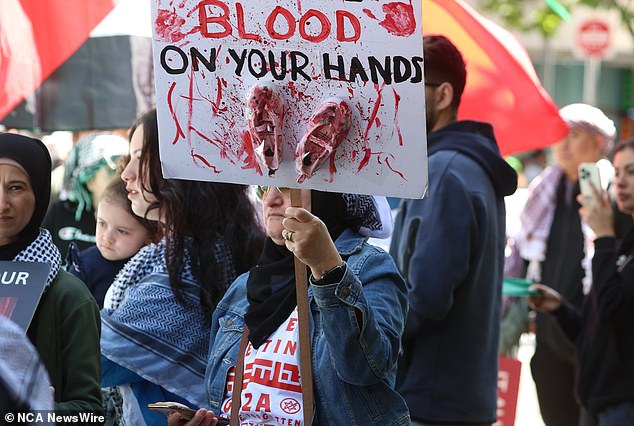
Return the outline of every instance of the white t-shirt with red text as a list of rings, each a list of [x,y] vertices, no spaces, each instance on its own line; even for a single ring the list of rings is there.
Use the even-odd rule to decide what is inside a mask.
[[[299,357],[298,315],[296,307],[287,320],[257,349],[248,342],[245,354],[245,366],[241,399],[240,426],[265,425],[303,426],[303,407],[300,376]],[[222,406],[222,415],[228,417],[231,413],[231,400],[235,375],[235,366],[228,372],[227,394]]]

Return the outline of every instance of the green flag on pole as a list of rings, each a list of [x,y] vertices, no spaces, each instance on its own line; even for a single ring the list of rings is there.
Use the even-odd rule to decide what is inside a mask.
[[[563,4],[556,0],[545,0],[548,5],[553,11],[556,14],[563,20],[568,22],[571,18],[571,14],[570,13]]]

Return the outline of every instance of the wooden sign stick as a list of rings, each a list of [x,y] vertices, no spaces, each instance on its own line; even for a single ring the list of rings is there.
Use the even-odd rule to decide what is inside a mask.
[[[310,426],[312,420],[314,409],[313,382],[312,377],[310,337],[310,321],[308,299],[308,283],[307,266],[303,263],[295,256],[294,263],[296,282],[296,296],[298,311],[299,333],[300,367],[303,406],[304,422],[304,426]],[[294,207],[300,207],[305,208],[302,204],[301,193],[301,189],[291,189],[291,205]]]

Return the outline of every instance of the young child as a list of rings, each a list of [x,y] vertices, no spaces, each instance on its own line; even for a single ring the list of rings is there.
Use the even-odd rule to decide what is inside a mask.
[[[84,281],[94,296],[101,310],[103,306],[105,294],[119,271],[131,257],[135,255],[146,244],[157,241],[159,233],[157,224],[136,216],[132,211],[130,202],[127,197],[127,193],[124,182],[117,176],[107,186],[97,207],[96,222],[96,245],[80,252],[77,245],[71,243],[67,257],[67,270]]]

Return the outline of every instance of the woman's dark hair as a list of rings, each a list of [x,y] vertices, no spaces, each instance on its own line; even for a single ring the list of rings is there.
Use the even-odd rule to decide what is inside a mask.
[[[102,194],[101,201],[106,201],[117,205],[121,207],[134,217],[136,221],[146,229],[149,234],[149,240],[155,243],[159,241],[161,235],[158,222],[149,220],[135,215],[132,209],[130,199],[129,201],[125,182],[121,179],[120,175],[117,175],[111,179]]]
[[[618,143],[616,147],[614,148],[613,152],[613,156],[612,158],[618,153],[628,148],[634,150],[634,137],[628,139],[626,139]]]
[[[193,272],[201,288],[201,304],[206,311],[211,312],[223,295],[227,286],[236,276],[226,276],[229,269],[238,274],[248,271],[257,261],[262,251],[264,240],[264,232],[259,222],[255,207],[249,197],[249,187],[244,185],[163,178],[159,156],[159,142],[156,109],[151,109],[142,115],[132,126],[129,134],[130,138],[136,129],[141,127],[143,131],[143,146],[141,152],[138,178],[144,190],[153,194],[156,199],[147,210],[159,210],[166,243],[166,261],[171,286],[178,301],[184,303],[181,275],[184,269],[185,248],[189,252]],[[232,258],[218,257],[215,248],[220,237]],[[149,176],[146,181],[141,176]]]

